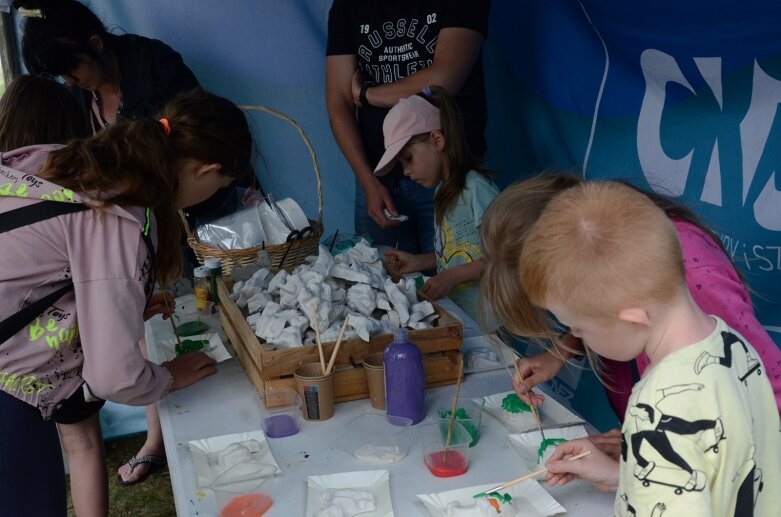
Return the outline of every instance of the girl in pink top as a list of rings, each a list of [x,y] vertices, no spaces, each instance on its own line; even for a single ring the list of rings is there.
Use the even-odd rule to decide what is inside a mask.
[[[557,194],[582,182],[580,178],[566,174],[544,174],[515,184],[502,192],[486,210],[483,221],[482,236],[486,265],[480,284],[484,321],[495,319],[515,335],[551,340],[554,344],[553,350],[518,360],[520,378],[515,379],[514,388],[523,399],[535,405],[542,403],[542,396],[530,391],[533,386],[552,379],[570,357],[583,354],[582,344],[567,333],[559,338],[549,324],[549,317],[532,306],[516,279],[517,263],[528,231],[549,201]],[[774,390],[778,407],[781,411],[781,352],[756,318],[748,290],[716,236],[701,224],[688,209],[656,194],[646,193],[673,220],[682,248],[687,285],[695,301],[705,313],[717,316],[742,335],[757,350]],[[617,414],[623,416],[633,386],[648,365],[648,359],[642,356],[631,362],[618,362],[599,357],[590,357],[605,380],[607,397]],[[604,440],[598,437],[594,441],[616,453],[618,433],[611,431]],[[703,364],[719,358],[702,358]]]
[[[59,146],[28,147],[0,155],[0,220],[6,225],[32,210],[69,208],[64,213],[0,231],[0,326],[48,295],[58,293],[56,299],[0,344],[0,480],[0,498],[10,515],[65,515],[63,476],[56,477],[59,443],[51,419],[69,410],[68,401],[86,385],[95,396],[126,404],[147,405],[214,372],[213,361],[201,353],[189,354],[158,366],[144,359],[138,345],[144,336],[143,313],[154,312],[153,291],[156,279],[166,285],[177,278],[181,268],[180,231],[177,209],[203,201],[221,187],[250,171],[251,137],[244,114],[229,101],[198,89],[180,96],[165,106],[162,119],[120,123],[89,139]]]

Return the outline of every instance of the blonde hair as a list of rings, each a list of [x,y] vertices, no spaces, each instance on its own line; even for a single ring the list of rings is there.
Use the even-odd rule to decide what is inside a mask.
[[[581,184],[581,179],[573,175],[562,174],[544,174],[513,184],[498,195],[485,211],[481,228],[484,268],[479,286],[481,302],[478,306],[481,321],[486,328],[489,321],[500,322],[511,334],[538,339],[553,339],[552,330],[546,312],[532,304],[518,279],[519,262],[529,230],[547,205],[556,195],[570,188]]]
[[[680,246],[674,226],[664,212],[647,196],[621,183],[606,181],[587,183],[568,189],[551,200],[528,234],[520,258],[518,276],[529,299],[536,307],[544,307],[551,298],[580,316],[611,322],[623,308],[646,302],[664,302],[676,295],[686,285]]]

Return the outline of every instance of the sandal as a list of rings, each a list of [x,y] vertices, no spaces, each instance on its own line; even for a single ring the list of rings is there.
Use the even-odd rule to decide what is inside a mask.
[[[131,486],[142,482],[150,475],[158,471],[167,465],[167,461],[165,457],[153,455],[147,455],[140,458],[134,456],[127,462],[131,468],[131,473],[139,465],[145,463],[150,465],[148,469],[137,480],[131,481],[124,481],[121,476],[117,474],[117,484],[124,486]]]

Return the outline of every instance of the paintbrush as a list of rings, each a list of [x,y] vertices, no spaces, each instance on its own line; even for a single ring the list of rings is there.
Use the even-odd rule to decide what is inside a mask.
[[[326,367],[322,345],[320,333],[319,328],[319,321],[317,320],[317,316],[316,307],[312,307],[312,316],[314,324],[314,328],[316,336],[316,342],[318,349],[319,357],[321,365],[321,369],[322,375],[326,375]]]
[[[349,318],[345,318],[345,320],[340,330],[336,343],[329,361],[325,371],[325,376],[329,375],[334,365],[341,342],[348,323]]]
[[[463,356],[461,356],[458,373],[455,396],[452,403],[451,407],[450,422],[449,420],[448,430],[446,438],[445,447],[443,454],[443,461],[446,461],[452,436],[452,432],[455,421],[456,413],[463,373],[463,369],[464,363]]]
[[[546,466],[542,468],[515,479],[499,485],[489,490],[474,495],[473,498],[477,498],[487,496],[495,492],[506,489],[514,485],[522,482],[526,480],[534,478],[549,471]],[[590,449],[584,452],[569,458],[564,459],[568,461],[571,461],[583,458],[591,454]]]
[[[162,284],[158,283],[160,289],[160,293],[162,294],[166,304],[166,307],[169,311],[169,315],[168,319],[170,322],[176,341],[177,341],[178,349],[181,349],[182,347],[181,339],[177,332],[176,325],[173,320],[173,316],[174,310],[171,308],[165,295]]]

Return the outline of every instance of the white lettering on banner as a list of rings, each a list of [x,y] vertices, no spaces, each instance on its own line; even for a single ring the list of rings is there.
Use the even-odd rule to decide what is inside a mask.
[[[734,263],[742,265],[746,271],[760,271],[764,272],[777,271],[781,271],[781,246],[774,244],[748,243],[728,234],[720,234],[719,236],[730,258]]]
[[[686,87],[693,95],[697,94],[682,72],[674,57],[655,49],[648,49],[641,54],[640,63],[646,87],[638,119],[637,136],[638,158],[644,173],[652,188],[661,193],[674,196],[682,196],[685,190],[691,166],[694,149],[681,158],[674,158],[668,155],[662,145],[662,122],[668,85],[671,83]],[[751,99],[746,112],[739,125],[740,145],[743,163],[741,191],[743,207],[752,202],[748,197],[751,190],[759,190],[752,208],[756,222],[765,229],[781,232],[781,192],[775,188],[776,172],[772,172],[761,189],[755,183],[757,172],[781,103],[781,81],[769,76],[755,60],[754,64]],[[700,198],[704,202],[723,207],[723,181],[719,155],[718,138],[715,138]],[[693,58],[703,79],[710,90],[720,109],[724,109],[724,101],[722,93],[721,58],[716,57],[704,58]]]

